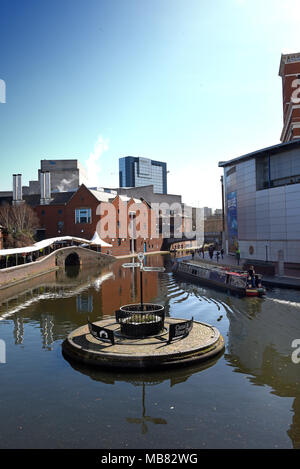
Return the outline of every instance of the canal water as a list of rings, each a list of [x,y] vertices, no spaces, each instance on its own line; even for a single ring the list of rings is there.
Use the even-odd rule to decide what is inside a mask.
[[[95,321],[112,314],[123,304],[139,301],[139,275],[136,269],[123,269],[121,260],[102,270],[72,268],[66,272],[51,273],[25,284],[0,292],[0,336],[4,363],[0,363],[0,448],[86,448],[127,449],[278,448],[300,448],[300,372],[299,353],[293,346],[297,338],[300,347],[300,291],[269,289],[266,298],[241,298],[175,278],[170,270],[170,257],[156,255],[147,258],[147,265],[166,266],[166,272],[148,272],[144,274],[144,300],[165,305],[169,316],[181,318],[194,319],[217,327],[225,339],[226,347],[223,354],[211,362],[201,365],[162,372],[126,373],[100,371],[70,362],[63,357],[61,345],[68,333],[90,320]]]

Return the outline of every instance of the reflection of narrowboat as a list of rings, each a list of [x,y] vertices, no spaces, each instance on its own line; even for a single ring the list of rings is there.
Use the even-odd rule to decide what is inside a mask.
[[[265,290],[261,284],[261,275],[257,274],[255,275],[256,287],[253,287],[249,282],[248,273],[246,272],[229,271],[224,267],[205,264],[200,264],[187,261],[180,262],[175,262],[173,266],[173,273],[205,284],[238,293],[244,296],[262,296],[265,294]]]

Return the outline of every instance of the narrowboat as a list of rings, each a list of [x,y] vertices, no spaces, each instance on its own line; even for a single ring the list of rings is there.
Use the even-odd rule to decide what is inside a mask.
[[[253,296],[260,297],[265,294],[265,289],[261,283],[261,275],[255,273],[255,279],[256,287],[251,286],[251,281],[247,272],[239,271],[231,271],[227,268],[223,266],[218,266],[193,262],[184,260],[184,261],[175,261],[172,270],[175,275],[181,276],[210,286],[237,293],[243,296]]]

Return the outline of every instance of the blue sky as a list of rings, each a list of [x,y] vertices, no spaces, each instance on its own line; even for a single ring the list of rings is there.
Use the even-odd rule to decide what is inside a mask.
[[[221,206],[219,161],[226,160],[263,147],[279,143],[282,125],[282,105],[281,80],[278,74],[281,53],[300,51],[299,34],[300,6],[297,0],[110,0],[0,0],[0,78],[6,82],[6,104],[0,103],[0,151],[1,159],[0,190],[11,190],[13,172],[23,173],[23,183],[36,178],[41,159],[77,158],[85,165],[91,162],[93,185],[118,186],[118,159],[125,155],[141,156],[168,162],[168,192],[182,194],[184,202],[215,207]]]

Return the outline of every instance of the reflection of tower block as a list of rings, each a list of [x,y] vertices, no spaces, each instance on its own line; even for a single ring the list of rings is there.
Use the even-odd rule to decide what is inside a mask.
[[[14,322],[14,330],[13,332],[15,340],[15,344],[21,344],[23,343],[24,335],[24,328],[23,317],[14,316],[13,320]]]
[[[84,294],[80,294],[82,295],[77,295],[76,300],[76,304],[77,312],[82,313],[92,313],[93,311],[93,297],[92,295]]]
[[[51,346],[54,340],[53,335],[53,329],[54,325],[52,316],[48,314],[46,314],[41,316],[41,331],[43,339],[43,348],[47,348],[50,350],[52,350]]]

